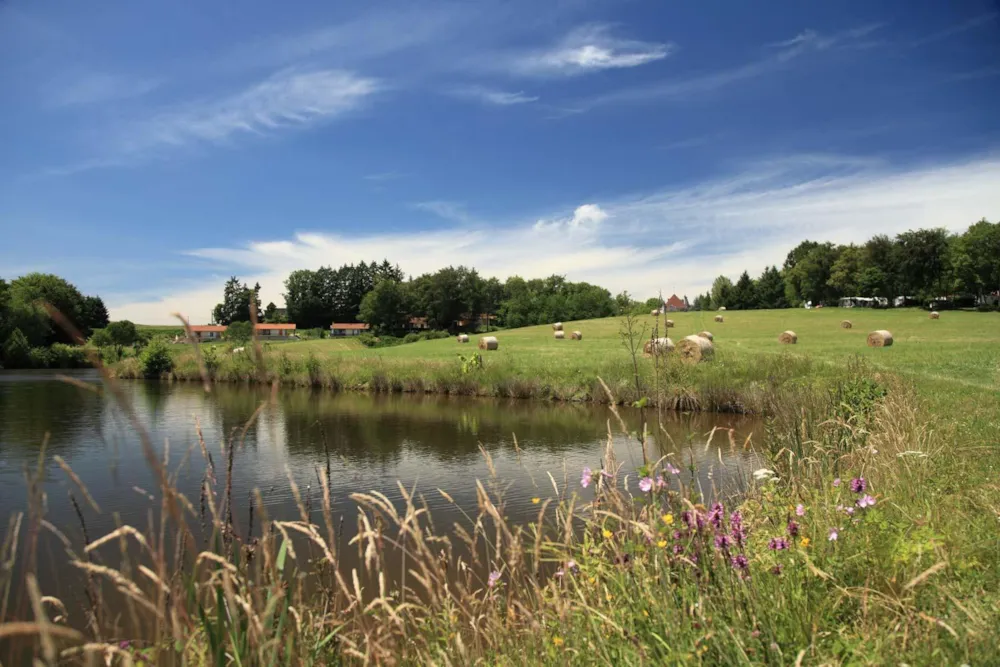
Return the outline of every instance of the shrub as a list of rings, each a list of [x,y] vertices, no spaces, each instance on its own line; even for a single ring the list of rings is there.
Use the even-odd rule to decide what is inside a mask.
[[[435,331],[426,331],[418,334],[421,340],[432,340],[449,338],[450,334],[446,331],[433,330]]]
[[[201,350],[202,358],[207,372],[210,376],[214,376],[221,363],[221,360],[218,353],[217,347],[212,345],[206,345]]]
[[[51,354],[49,348],[41,347],[30,348],[27,366],[31,368],[43,369],[51,367]]]
[[[161,338],[154,338],[145,348],[140,357],[140,364],[143,376],[147,378],[158,378],[164,374],[171,371],[173,367],[173,362],[168,345]]]
[[[421,340],[425,340],[421,334],[413,333],[408,333],[403,339],[403,343],[406,344],[413,343],[417,342]]]
[[[375,336],[371,334],[363,334],[357,337],[362,345],[369,348],[378,348],[395,346],[404,343],[405,339],[389,336]]]
[[[253,337],[253,325],[249,322],[231,322],[228,326],[224,334],[225,339],[234,343],[246,343]]]
[[[2,359],[6,368],[23,368],[28,367],[31,362],[31,347],[26,337],[19,328],[15,328],[5,342],[2,351]]]
[[[48,357],[49,367],[65,369],[84,368],[90,366],[86,351],[83,347],[58,343],[54,343],[50,348]]]

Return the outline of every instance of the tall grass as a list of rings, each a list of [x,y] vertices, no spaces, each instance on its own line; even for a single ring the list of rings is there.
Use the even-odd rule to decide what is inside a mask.
[[[233,518],[232,463],[241,450],[239,431],[226,444],[224,460],[214,461],[203,441],[195,443],[205,469],[200,499],[186,499],[172,484],[169,455],[146,457],[158,480],[159,507],[144,526],[119,525],[113,532],[77,543],[47,521],[39,483],[46,454],[29,478],[28,512],[12,517],[2,546],[0,580],[4,664],[20,664],[32,657],[44,664],[117,664],[318,665],[349,663],[406,664],[889,664],[989,664],[1000,639],[997,524],[997,485],[971,474],[971,457],[954,452],[948,429],[932,429],[913,390],[896,380],[856,366],[848,379],[818,391],[770,395],[768,435],[759,445],[768,461],[745,496],[729,506],[681,483],[684,462],[667,458],[629,470],[615,460],[610,431],[620,426],[612,414],[605,456],[565,485],[551,478],[552,495],[538,501],[537,519],[523,526],[507,521],[502,481],[492,476],[477,485],[477,506],[456,526],[436,526],[422,494],[400,485],[401,502],[393,503],[379,490],[356,492],[358,534],[347,543],[331,502],[328,473],[317,470],[321,498],[314,500],[288,479],[300,515],[291,521],[271,518],[258,491],[249,505],[249,534],[241,535]],[[41,536],[60,543],[88,603],[83,615],[49,591],[53,583],[37,580]],[[99,512],[79,478],[61,461],[74,497]],[[776,381],[805,370],[776,364],[761,370]],[[109,376],[108,388],[128,414],[129,407]],[[584,503],[575,491],[583,484],[597,491]],[[714,392],[745,402],[735,394],[720,381]],[[393,385],[376,367],[368,381]],[[357,551],[359,566],[346,566],[345,551]],[[424,489],[453,502],[447,490]]]

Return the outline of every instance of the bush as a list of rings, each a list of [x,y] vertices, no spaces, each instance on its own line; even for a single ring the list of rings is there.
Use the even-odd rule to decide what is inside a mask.
[[[164,374],[170,372],[173,367],[173,362],[168,345],[161,338],[154,338],[145,348],[140,357],[140,364],[143,376],[147,378],[158,378]]]
[[[5,368],[23,368],[28,367],[31,362],[31,347],[26,337],[19,328],[15,328],[6,340],[2,349],[2,357]]]
[[[426,331],[419,334],[420,340],[432,340],[449,338],[450,334],[446,331],[435,330],[433,331]]]
[[[417,342],[421,340],[426,340],[421,334],[413,333],[408,333],[403,339],[403,343],[406,344],[413,343]]]
[[[84,348],[80,346],[68,345],[60,343],[54,343],[49,350],[48,361],[50,368],[70,369],[90,367],[89,359]]]
[[[218,353],[217,347],[213,345],[206,345],[201,350],[202,357],[207,373],[214,378],[216,372],[221,364],[221,360]]]
[[[1000,311],[1000,305],[996,304],[981,304],[976,306],[976,312],[996,312]]]
[[[41,347],[30,348],[28,362],[27,366],[31,368],[44,369],[49,368],[51,363],[51,356],[49,348]]]
[[[253,333],[253,325],[249,322],[231,322],[223,334],[225,339],[237,344],[244,344],[251,340]]]

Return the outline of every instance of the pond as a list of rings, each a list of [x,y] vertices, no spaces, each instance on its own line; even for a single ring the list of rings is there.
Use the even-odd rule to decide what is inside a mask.
[[[617,457],[635,490],[635,471],[642,463],[642,450],[636,438],[627,436],[607,406],[453,398],[437,396],[338,394],[303,388],[280,388],[273,396],[269,388],[215,384],[207,394],[200,384],[127,382],[120,385],[159,453],[177,479],[176,487],[197,507],[205,464],[195,427],[199,425],[218,470],[219,493],[224,485],[223,441],[237,442],[232,480],[235,521],[240,535],[247,535],[251,493],[259,488],[270,518],[299,518],[287,476],[294,478],[309,505],[318,512],[321,496],[319,477],[329,470],[335,522],[344,517],[345,542],[354,532],[356,508],[349,494],[376,490],[401,503],[397,481],[423,494],[438,527],[462,521],[462,512],[476,513],[476,482],[491,475],[483,452],[488,453],[505,497],[507,517],[515,522],[535,519],[538,509],[531,499],[554,497],[553,482],[588,500],[593,489],[580,489],[581,468],[599,469],[610,427]],[[77,497],[90,539],[106,534],[120,522],[145,529],[150,511],[158,511],[157,483],[144,458],[138,432],[102,388],[96,372],[74,373],[75,386],[48,372],[0,372],[0,511],[5,517],[27,507],[25,469],[36,470],[43,441],[45,445],[44,479],[47,519],[79,544],[83,531],[69,492]],[[671,413],[657,424],[655,412],[622,409],[621,416],[630,431],[649,431],[648,456],[654,460],[668,453],[686,481],[699,484],[707,495],[738,493],[754,462],[744,442],[762,435],[762,423],[731,415]],[[39,577],[45,594],[60,595],[58,549],[39,557]],[[92,510],[52,457],[59,455],[88,488],[102,513]],[[450,504],[436,489],[445,489],[455,502]],[[345,567],[357,555],[347,548]],[[721,429],[708,444],[707,435],[716,427]]]

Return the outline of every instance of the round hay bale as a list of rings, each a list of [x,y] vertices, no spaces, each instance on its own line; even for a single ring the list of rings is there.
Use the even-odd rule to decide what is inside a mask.
[[[849,320],[842,320],[840,324],[841,328],[847,329],[851,329],[853,325],[851,321]]]
[[[700,335],[692,335],[686,337],[679,342],[677,348],[678,353],[683,360],[690,363],[696,363],[709,360],[714,354],[714,347],[711,340]]]
[[[557,340],[561,340],[565,339],[565,332],[561,329],[554,332],[554,338]]]
[[[651,316],[656,317],[660,315],[660,314],[659,310],[655,310],[655,309],[650,312],[650,314]]]
[[[936,320],[939,319],[940,315],[937,311],[931,311],[929,315],[930,319]]]
[[[552,325],[554,331],[563,331],[563,323],[559,322],[557,322]]]
[[[713,336],[710,332],[706,331],[702,331],[695,335],[704,338],[710,341],[714,341],[714,337]]]
[[[459,334],[457,337],[457,342],[462,344],[470,342],[469,341],[469,336],[466,334]]]
[[[721,315],[717,315],[714,317],[714,321],[720,323],[724,322],[724,317]]]
[[[884,330],[878,330],[869,334],[867,338],[867,346],[877,348],[892,346],[893,342],[893,337],[890,331]]]
[[[481,350],[497,350],[499,344],[497,338],[492,336],[487,336],[479,338],[478,348]]]
[[[788,330],[779,335],[778,339],[780,343],[785,344],[797,344],[797,335],[792,330]]]
[[[574,340],[582,340],[582,332],[580,331],[573,331],[571,334],[571,339]]]
[[[718,308],[718,311],[722,312],[727,310],[725,306],[722,306]]]
[[[675,346],[672,340],[667,337],[662,337],[646,341],[643,351],[646,356],[650,356],[664,354],[674,351]]]
[[[665,320],[665,328],[673,328],[675,325],[674,321],[670,319],[666,319],[668,320]]]

